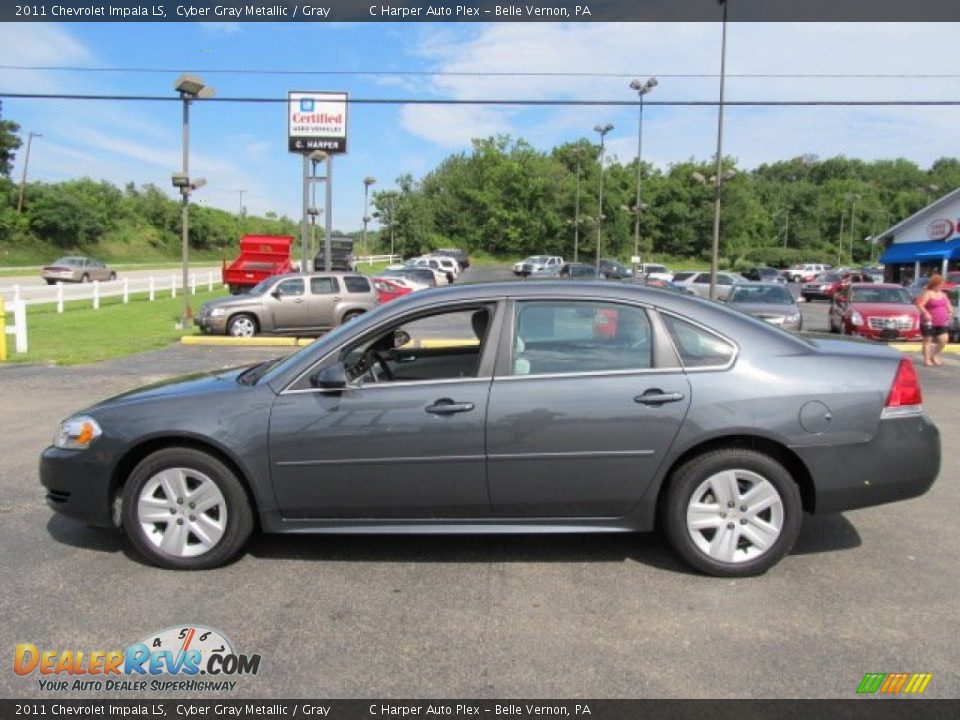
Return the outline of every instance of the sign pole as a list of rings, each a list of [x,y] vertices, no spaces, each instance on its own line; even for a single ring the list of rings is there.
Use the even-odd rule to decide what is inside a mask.
[[[324,242],[324,267],[327,272],[331,271],[332,261],[332,161],[332,156],[328,155],[326,159],[325,203],[324,216],[324,231],[325,235]]]
[[[301,261],[300,272],[305,273],[309,271],[308,256],[308,244],[309,222],[308,212],[309,198],[309,173],[308,169],[310,164],[307,153],[302,153],[302,214],[301,237]]]

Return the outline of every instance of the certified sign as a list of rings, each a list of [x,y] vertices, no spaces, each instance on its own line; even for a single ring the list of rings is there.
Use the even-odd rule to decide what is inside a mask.
[[[347,149],[347,94],[328,92],[288,92],[288,150],[292,152],[305,153],[320,150],[330,153],[345,153]]]
[[[942,218],[931,221],[927,226],[927,237],[932,240],[945,240],[951,237],[954,231],[954,224],[950,219]]]

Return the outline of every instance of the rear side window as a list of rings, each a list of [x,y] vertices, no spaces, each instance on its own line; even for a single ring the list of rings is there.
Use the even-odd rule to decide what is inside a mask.
[[[651,328],[645,311],[636,307],[596,301],[552,301],[548,302],[525,302],[518,304],[513,347],[513,375],[527,375],[569,373],[587,373],[651,368],[652,362]]]
[[[344,282],[347,293],[369,293],[371,289],[369,282],[365,277],[359,276],[344,276]]]
[[[313,277],[310,281],[312,294],[317,295],[334,294],[339,291],[339,287],[336,278],[330,277]]]
[[[682,363],[687,368],[726,367],[732,360],[735,353],[735,348],[732,344],[709,331],[670,315],[663,314],[662,318],[669,333]]]

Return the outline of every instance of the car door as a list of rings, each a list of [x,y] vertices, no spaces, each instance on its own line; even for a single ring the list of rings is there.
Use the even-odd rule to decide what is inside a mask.
[[[274,330],[285,331],[310,327],[309,306],[306,300],[305,283],[303,278],[288,278],[276,284],[273,288],[264,298],[266,309],[271,317]]]
[[[554,299],[517,301],[505,322],[495,377],[491,387],[487,426],[488,477],[491,502],[496,515],[516,517],[617,517],[636,506],[670,448],[690,405],[689,382],[657,328],[656,320],[641,306],[602,300]]]
[[[341,290],[338,277],[332,276],[322,276],[320,277],[311,277],[309,281],[310,293],[308,298],[309,310],[309,321],[311,326],[315,328],[329,328],[337,325],[336,314],[336,309],[341,300]]]
[[[496,303],[475,303],[457,306],[447,305],[403,317],[387,327],[361,333],[348,340],[341,350],[321,361],[319,368],[342,361],[352,386],[335,392],[313,387],[309,380],[316,367],[278,395],[273,407],[270,424],[270,455],[274,490],[280,513],[287,518],[401,518],[405,519],[487,517],[491,514],[487,488],[485,446],[485,421],[497,334],[493,329]],[[371,368],[356,376],[358,365],[371,352]]]

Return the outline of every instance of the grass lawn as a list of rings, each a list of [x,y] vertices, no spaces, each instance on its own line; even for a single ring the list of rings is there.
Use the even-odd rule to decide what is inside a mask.
[[[125,306],[119,297],[102,298],[100,310],[92,310],[90,300],[66,302],[64,314],[57,314],[55,305],[28,305],[26,311],[27,318],[28,354],[13,353],[13,337],[8,335],[7,344],[8,361],[16,362],[52,362],[65,365],[95,362],[165,347],[177,341],[185,334],[198,334],[194,325],[184,332],[175,328],[183,307],[183,297],[170,298],[168,294],[149,303],[146,294],[131,294],[129,303]],[[224,296],[227,290],[221,288],[211,293],[198,289],[197,295],[191,296],[191,304],[194,314],[198,313],[200,305],[208,299]]]

